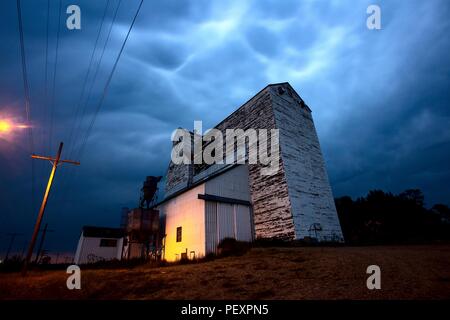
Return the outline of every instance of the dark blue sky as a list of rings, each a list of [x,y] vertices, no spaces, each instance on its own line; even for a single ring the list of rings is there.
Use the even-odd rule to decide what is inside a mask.
[[[424,190],[427,205],[450,202],[450,19],[450,3],[444,0],[378,1],[157,1],[145,0],[83,154],[80,167],[63,166],[58,173],[45,220],[55,232],[49,235],[47,249],[53,252],[74,251],[82,224],[118,226],[121,206],[137,206],[142,181],[146,175],[164,175],[169,159],[171,132],[179,126],[192,128],[194,120],[203,120],[205,128],[213,126],[269,83],[288,81],[311,107],[335,196],[360,196],[375,188],[397,193],[411,187]],[[87,1],[63,1],[55,86],[54,121],[52,143],[49,147],[50,116],[59,0],[50,0],[47,101],[45,95],[46,1],[22,0],[26,54],[31,93],[31,116],[34,129],[35,153],[56,152],[58,141],[68,141],[96,37],[107,0]],[[34,207],[32,211],[31,165],[26,131],[0,137],[0,251],[5,250],[9,232],[21,232],[25,235],[18,238],[15,249],[20,251],[25,240],[29,239],[50,167],[49,163],[36,161],[36,190]],[[25,121],[24,93],[22,82],[16,0],[0,1],[0,116]],[[80,104],[86,110],[74,142],[80,142],[92,117],[108,73],[138,5],[138,0],[122,0],[89,102]],[[79,4],[82,13],[81,30],[69,31],[65,26],[65,10],[69,4]],[[366,9],[371,3],[381,6],[382,30],[368,30],[366,26]],[[94,60],[96,68],[117,1],[110,0]],[[90,72],[86,91],[91,87],[94,72]],[[69,143],[64,150],[65,157],[72,147]],[[76,148],[71,157],[78,158]]]

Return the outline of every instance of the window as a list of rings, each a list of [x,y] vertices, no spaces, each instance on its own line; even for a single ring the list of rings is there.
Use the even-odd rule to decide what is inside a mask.
[[[176,242],[181,242],[182,240],[182,227],[177,227],[176,234]]]
[[[117,240],[115,239],[101,239],[100,242],[100,247],[116,247],[117,245]]]

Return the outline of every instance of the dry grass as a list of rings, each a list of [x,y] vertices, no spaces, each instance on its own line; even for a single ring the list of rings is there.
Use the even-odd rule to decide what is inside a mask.
[[[130,269],[100,270],[82,270],[82,289],[70,291],[66,287],[67,274],[63,271],[31,272],[25,279],[16,274],[0,274],[0,299],[450,299],[450,245],[426,245],[421,246],[350,247],[327,248],[315,247],[293,248],[257,248],[240,257],[230,257],[203,263],[156,268],[141,266]],[[366,267],[372,264],[380,265],[382,273],[382,289],[371,291],[366,288]]]

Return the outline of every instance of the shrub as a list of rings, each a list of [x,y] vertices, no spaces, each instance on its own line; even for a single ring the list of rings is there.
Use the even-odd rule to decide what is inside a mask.
[[[249,242],[237,241],[236,239],[232,238],[226,238],[222,240],[221,240],[217,248],[218,248],[218,255],[221,256],[239,256],[244,254],[249,250],[250,246]]]

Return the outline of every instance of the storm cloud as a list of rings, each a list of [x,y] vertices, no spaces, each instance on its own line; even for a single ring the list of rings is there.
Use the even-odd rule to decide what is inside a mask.
[[[118,226],[122,206],[135,207],[138,203],[140,186],[146,175],[164,175],[169,160],[172,131],[180,126],[192,129],[194,120],[203,120],[205,129],[213,126],[268,84],[288,81],[312,109],[335,197],[346,195],[357,197],[375,188],[396,192],[409,188],[421,188],[425,193],[427,204],[450,203],[450,39],[450,6],[447,0],[376,1],[381,8],[382,30],[368,30],[366,9],[373,1],[173,1],[153,1],[145,0],[81,158],[81,167],[61,166],[44,220],[56,231],[49,235],[47,249],[53,252],[74,251],[82,225]],[[31,114],[35,143],[35,154],[55,153],[59,141],[67,142],[62,155],[78,157],[77,149],[94,114],[107,77],[138,5],[138,0],[122,0],[89,101],[81,99],[85,111],[72,142],[68,141],[73,126],[90,58],[106,4],[107,12],[93,61],[96,68],[118,0],[78,1],[62,1],[58,59],[56,70],[53,136],[49,145],[51,103],[59,1],[50,0],[49,44],[46,86],[45,77],[46,19],[47,1],[22,0],[27,63],[31,92]],[[0,250],[7,246],[6,232],[24,233],[14,248],[19,252],[24,241],[29,239],[50,165],[44,162],[35,163],[36,193],[31,194],[31,162],[27,136],[25,132],[0,140]],[[25,120],[16,1],[10,0],[0,2],[0,115]],[[65,10],[70,3],[80,5],[82,15],[82,30],[68,30],[65,26]],[[89,75],[86,90],[90,90],[94,72]]]

